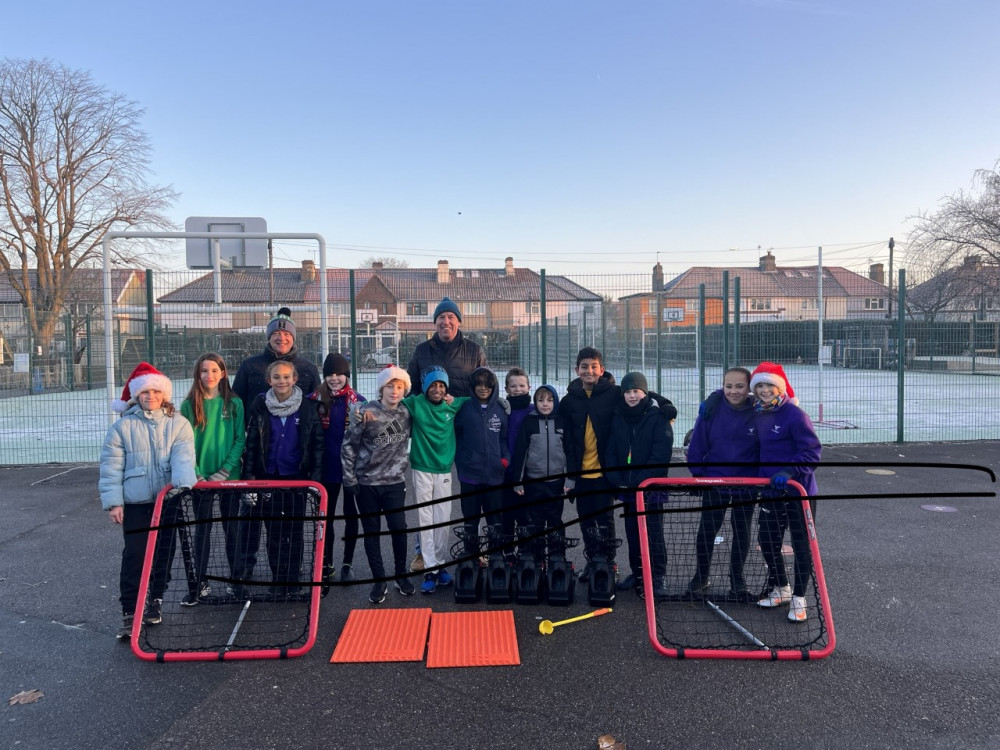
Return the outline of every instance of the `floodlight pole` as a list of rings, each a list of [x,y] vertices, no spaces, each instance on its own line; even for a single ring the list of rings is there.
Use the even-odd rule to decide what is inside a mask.
[[[329,351],[328,330],[328,282],[326,270],[326,242],[322,235],[315,233],[230,232],[160,232],[119,231],[107,233],[102,240],[103,258],[103,286],[105,341],[105,359],[108,400],[109,405],[115,398],[114,367],[114,346],[112,324],[110,241],[116,239],[202,239],[214,240],[235,239],[263,239],[308,240],[316,241],[319,247],[320,267],[320,303],[321,357],[324,361]],[[221,304],[221,294],[220,253],[216,244],[213,261],[218,287],[216,294],[217,304]],[[115,415],[109,412],[109,424],[114,421]]]

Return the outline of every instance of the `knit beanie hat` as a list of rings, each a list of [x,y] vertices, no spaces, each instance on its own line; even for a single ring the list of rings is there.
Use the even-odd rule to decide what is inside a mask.
[[[170,402],[172,398],[172,384],[169,378],[148,363],[142,361],[133,371],[126,382],[122,394],[121,399],[112,401],[112,410],[117,413],[122,413],[133,403],[135,398],[145,390],[152,389],[162,391],[165,402]]]
[[[266,335],[269,340],[274,332],[281,330],[287,331],[291,335],[294,341],[296,334],[296,327],[290,316],[291,312],[288,307],[281,307],[277,313],[269,322],[266,329]]]
[[[750,386],[752,392],[758,383],[768,383],[775,387],[780,393],[785,394],[790,402],[797,405],[799,402],[791,385],[781,365],[775,363],[764,361],[753,372],[751,377]]]
[[[434,310],[433,316],[433,320],[436,321],[439,315],[448,312],[453,313],[461,323],[462,319],[458,305],[446,296],[441,301]]]
[[[411,386],[411,381],[410,377],[406,371],[394,364],[389,364],[379,371],[377,378],[377,391],[380,393],[383,387],[391,381],[395,379],[403,382],[405,386],[405,392],[409,393]]]
[[[446,370],[442,367],[435,365],[423,370],[421,374],[421,386],[424,393],[428,391],[430,385],[436,382],[443,382],[446,388],[449,386],[449,378]]]
[[[334,374],[345,376],[349,378],[351,373],[350,363],[345,356],[339,353],[329,353],[325,359],[323,364],[322,373],[324,378]]]
[[[630,372],[623,377],[621,383],[621,391],[626,391],[636,389],[640,390],[644,393],[648,393],[648,385],[646,377],[640,372]]]

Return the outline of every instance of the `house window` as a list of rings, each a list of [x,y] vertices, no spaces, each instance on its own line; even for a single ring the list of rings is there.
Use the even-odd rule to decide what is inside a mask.
[[[865,298],[865,310],[884,310],[886,306],[885,298]]]
[[[21,309],[21,305],[17,304],[0,304],[0,318],[10,320],[16,320],[22,318]]]
[[[818,299],[802,299],[802,310],[814,310],[818,309]]]
[[[525,313],[531,315],[540,315],[540,301],[533,301],[531,302],[525,302]]]
[[[749,309],[752,311],[771,311],[771,298],[750,298],[750,305]]]
[[[646,313],[651,314],[655,314],[657,311],[658,304],[657,306],[658,299],[654,298],[646,300]]]
[[[384,316],[389,314],[389,303],[387,302],[382,302],[381,305],[381,312]]]
[[[406,303],[406,316],[424,316],[428,315],[428,302],[414,302],[412,303]]]
[[[481,316],[486,314],[486,302],[462,302],[464,314],[472,316],[477,315]]]
[[[685,307],[686,311],[693,312],[698,312],[699,308],[699,299],[686,299],[685,302]]]

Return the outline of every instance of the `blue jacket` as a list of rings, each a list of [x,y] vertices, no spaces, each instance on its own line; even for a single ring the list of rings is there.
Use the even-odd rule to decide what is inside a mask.
[[[711,466],[698,467],[694,466],[688,468],[694,477],[754,477],[758,475],[760,448],[752,397],[748,399],[744,409],[736,409],[726,401],[721,388],[707,399],[706,404],[715,402],[710,410],[699,410],[699,416],[694,425],[686,459],[691,463],[711,463]],[[743,462],[755,464],[751,466],[731,466],[729,462]],[[716,393],[721,400],[715,400]]]
[[[455,428],[457,449],[455,461],[460,482],[491,485],[502,485],[504,478],[504,463],[509,462],[510,456],[507,445],[508,418],[503,408],[497,404],[498,394],[495,388],[487,404],[483,405],[474,397],[462,405],[455,417]]]
[[[197,482],[193,431],[187,419],[176,409],[170,417],[162,408],[147,413],[137,404],[124,411],[123,415],[109,427],[101,450],[99,472],[99,491],[103,510],[128,504],[153,502],[161,489],[168,484],[181,488],[191,488]]]
[[[788,463],[799,462],[819,462],[821,454],[821,445],[808,415],[795,404],[787,402],[773,411],[755,413],[760,449],[760,460],[762,464],[766,462]],[[790,478],[802,484],[808,495],[814,495],[818,492],[813,467],[771,466],[761,465],[757,476],[769,478],[781,471],[787,472]]]
[[[507,400],[511,409],[508,418],[507,443],[508,451],[511,458],[511,463],[505,473],[505,479],[507,483],[515,480],[513,468],[516,444],[521,426],[530,413],[534,413],[531,393],[520,396],[508,396]],[[558,397],[553,388],[547,389],[553,393],[556,406],[558,403]]]
[[[673,446],[673,432],[666,411],[648,394],[636,407],[628,407],[622,398],[612,419],[611,434],[602,462],[605,468],[606,476],[612,487],[627,488],[630,494],[638,484],[649,478],[668,476],[667,466],[655,466],[670,463]]]

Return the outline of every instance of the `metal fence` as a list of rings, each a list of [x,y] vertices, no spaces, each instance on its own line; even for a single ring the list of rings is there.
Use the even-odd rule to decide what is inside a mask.
[[[940,311],[934,316],[907,314],[905,274],[901,274],[889,310],[876,308],[833,317],[834,305],[825,308],[818,295],[796,297],[796,309],[764,310],[758,300],[740,298],[738,276],[723,295],[718,284],[700,284],[697,297],[678,297],[669,287],[655,291],[647,274],[560,277],[594,293],[585,303],[546,307],[552,291],[541,287],[527,305],[541,304],[528,321],[496,320],[484,327],[463,325],[463,333],[480,343],[501,381],[507,369],[517,365],[528,371],[533,387],[547,381],[563,389],[575,376],[576,353],[586,345],[602,351],[606,369],[618,378],[630,370],[644,371],[651,387],[677,404],[679,435],[692,426],[700,400],[719,385],[725,366],[753,367],[763,359],[783,363],[802,406],[814,420],[825,443],[851,443],[990,439],[1000,437],[1000,419],[988,401],[1000,370],[1000,321],[985,309]],[[44,347],[30,335],[25,317],[5,304],[0,322],[0,464],[95,461],[110,417],[109,401],[138,362],[148,360],[174,380],[174,401],[181,402],[191,384],[193,362],[203,351],[219,352],[234,374],[243,359],[264,349],[264,325],[282,302],[223,304],[216,315],[206,314],[202,306],[163,303],[164,297],[205,275],[197,272],[144,272],[144,304],[117,305],[112,316],[111,360],[115,389],[108,389],[102,300],[77,301]],[[352,288],[344,299],[332,296],[327,311],[301,299],[291,304],[298,331],[296,342],[300,353],[320,365],[324,350],[352,352],[355,388],[371,398],[377,369],[390,360],[406,366],[414,347],[434,330],[426,311],[409,317],[393,314],[391,327],[358,318],[357,288]],[[330,336],[324,348],[317,319],[326,314]]]

